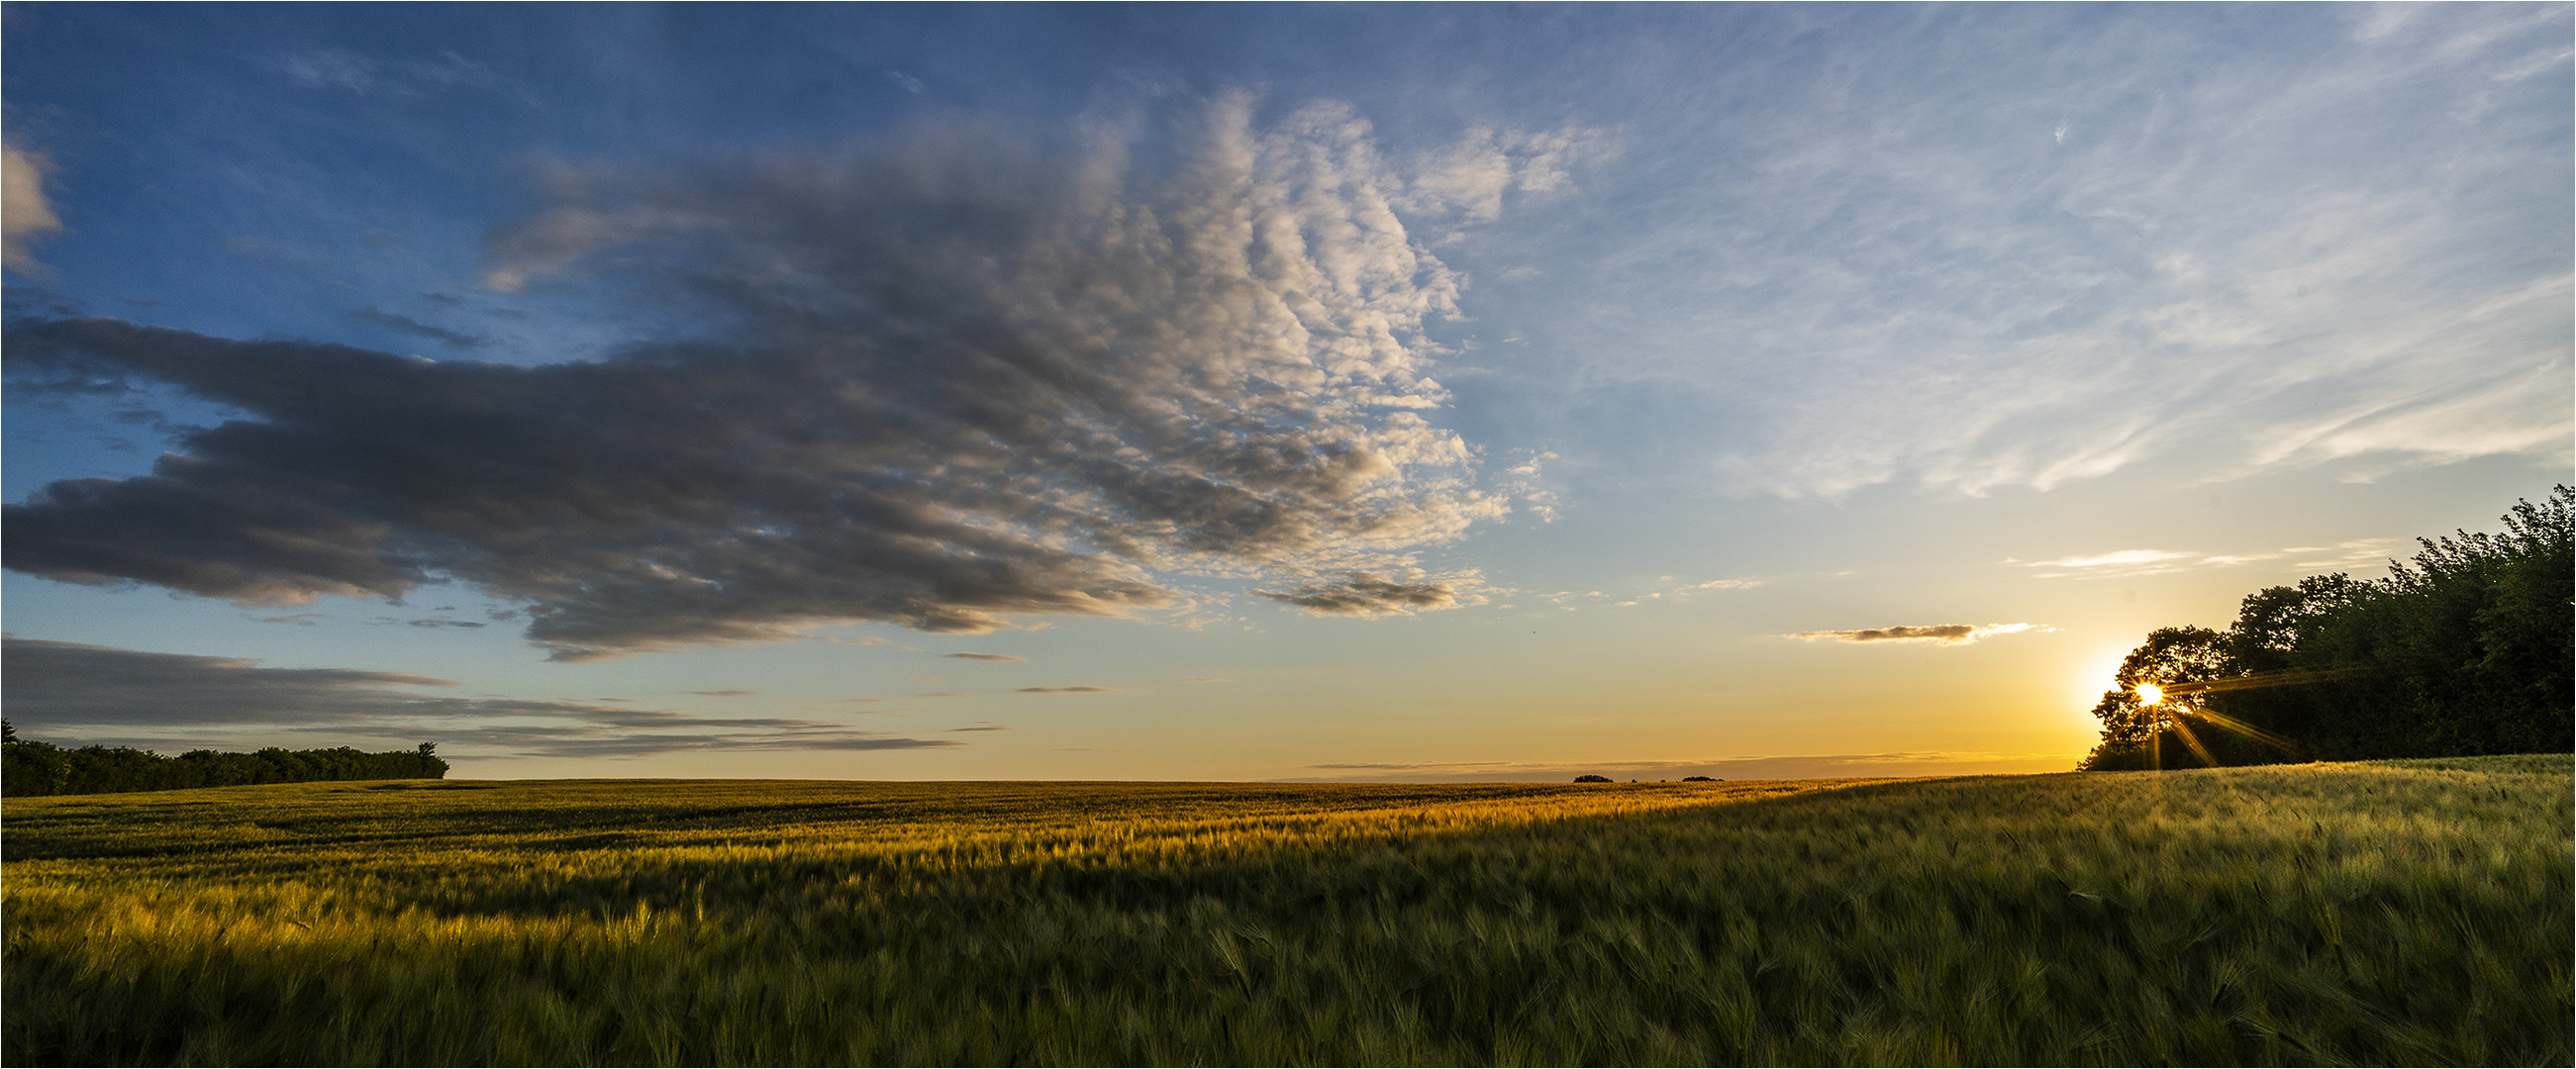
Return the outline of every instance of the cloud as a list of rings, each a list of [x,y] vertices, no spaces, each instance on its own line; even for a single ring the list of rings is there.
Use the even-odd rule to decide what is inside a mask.
[[[1854,643],[1889,642],[1928,642],[1943,645],[1967,645],[1991,636],[2034,630],[2054,630],[2026,623],[2005,624],[1955,624],[1910,626],[1906,625],[1868,629],[1798,632],[1783,636],[1812,642],[1822,638]]]
[[[449,754],[471,757],[635,756],[679,750],[898,749],[957,745],[864,732],[826,721],[780,718],[709,718],[657,710],[624,708],[612,700],[572,701],[440,696],[456,683],[428,676],[359,670],[267,668],[249,659],[147,652],[91,645],[8,637],[0,640],[0,688],[14,726],[48,741],[113,743],[166,748],[243,746],[242,739],[312,738],[314,745],[408,745],[427,737]]]
[[[951,733],[976,732],[995,732],[1011,730],[1010,726],[1002,725],[981,725],[947,729]]]
[[[687,335],[640,339],[599,361],[537,366],[415,359],[314,341],[227,339],[100,318],[17,321],[6,333],[13,390],[119,391],[161,382],[247,416],[187,433],[147,476],[56,481],[6,509],[6,567],[72,583],[139,582],[249,604],[298,604],[329,595],[389,598],[449,580],[528,607],[527,638],[567,661],[700,644],[789,639],[819,625],[876,620],[934,632],[984,633],[1026,614],[1132,616],[1189,609],[1193,576],[1301,584],[1276,599],[1328,615],[1431,610],[1459,604],[1457,579],[1380,580],[1413,550],[1450,543],[1509,504],[1476,486],[1473,451],[1420,414],[1444,404],[1424,323],[1455,314],[1460,279],[1407,232],[1388,204],[1442,205],[1377,156],[1367,123],[1340,105],[1316,105],[1257,129],[1247,97],[1211,105],[1182,166],[1163,176],[1130,169],[1122,143],[1056,155],[956,124],[846,156],[780,156],[673,171],[559,169],[541,185],[549,206],[491,236],[491,285],[641,295]]]
[[[2348,44],[2336,10],[2273,8],[2261,33],[2132,7],[2095,19],[2031,8],[1987,9],[1943,26],[1941,50],[1924,50],[1911,27],[1854,13],[1822,31],[1788,19],[1763,31],[1820,41],[1817,54],[1735,67],[1723,92],[1766,100],[1760,112],[1713,108],[1705,125],[1632,140],[1624,169],[1667,182],[1689,175],[1698,209],[1667,199],[1649,227],[1623,228],[1601,208],[1601,260],[1561,277],[1562,332],[1598,355],[1568,375],[1605,400],[1653,392],[1706,419],[1705,454],[1736,492],[1831,498],[1876,483],[1907,483],[1971,496],[2014,485],[2044,490],[2153,463],[2208,480],[2314,467],[2353,481],[2483,456],[2517,456],[2564,470],[2575,416],[2565,201],[2568,9],[2448,6],[2413,12],[2409,30]],[[1818,63],[1856,75],[1830,84],[1805,77]]]
[[[46,193],[44,181],[54,166],[45,154],[0,146],[0,264],[21,273],[38,274],[45,270],[32,256],[35,243],[58,234],[64,229]]]
[[[437,341],[454,348],[472,349],[484,346],[489,339],[418,322],[407,317],[382,311],[371,307],[351,313],[352,318],[377,325],[396,332]]]
[[[735,689],[724,689],[720,690],[699,690],[687,691],[686,693],[708,696],[725,697],[744,697],[757,695],[759,691]]]
[[[1092,686],[1074,686],[1072,687],[1038,687],[1020,688],[1019,692],[1039,694],[1084,694],[1115,693],[1112,688]]]
[[[2291,557],[2298,568],[2349,570],[2385,564],[2393,554],[2398,541],[2387,538],[2349,540],[2332,547],[2290,547],[2275,551],[2206,555],[2190,552],[2139,549],[2034,562],[2005,561],[2025,567],[2060,570],[2040,573],[2039,578],[2126,578],[2168,574],[2204,568],[2224,568]]]
[[[419,618],[406,621],[408,626],[423,628],[442,628],[451,627],[455,628],[478,629],[488,625],[482,622],[434,618]]]
[[[1685,776],[1704,775],[1731,780],[1882,778],[2059,772],[2069,769],[2082,754],[2020,754],[1938,751],[1802,756],[1732,756],[1706,759],[1578,762],[1436,762],[1330,763],[1305,766],[1320,775],[1281,777],[1284,782],[1566,782],[1578,774],[1603,774],[1619,780],[1678,780]]]
[[[991,662],[1026,662],[1026,658],[1017,656],[964,652],[942,654],[943,657],[954,659],[964,659]]]
[[[2071,557],[2048,561],[2032,562],[2025,566],[2033,567],[2097,568],[2102,567],[2129,567],[2192,558],[2197,554],[2185,552],[2140,549],[2119,551],[2087,557]]]
[[[299,88],[314,89],[334,88],[363,94],[375,85],[377,64],[366,57],[340,50],[323,50],[281,58],[278,62],[280,68]]]
[[[1318,580],[1289,591],[1254,590],[1253,594],[1323,614],[1369,617],[1450,608],[1459,604],[1458,591],[1451,581],[1393,581],[1363,572],[1351,572]]]
[[[1452,146],[1431,155],[1418,167],[1416,178],[1398,203],[1426,214],[1453,214],[1467,223],[1491,222],[1501,216],[1505,193],[1540,194],[1573,189],[1568,167],[1596,163],[1616,153],[1613,139],[1604,131],[1569,126],[1554,131],[1496,130],[1480,127],[1467,130]]]
[[[381,92],[399,96],[414,96],[460,86],[472,87],[514,99],[523,104],[535,104],[535,98],[526,89],[482,63],[451,50],[443,50],[432,60],[383,59],[340,49],[325,49],[275,58],[275,66],[297,87],[310,90],[336,90],[360,95]]]

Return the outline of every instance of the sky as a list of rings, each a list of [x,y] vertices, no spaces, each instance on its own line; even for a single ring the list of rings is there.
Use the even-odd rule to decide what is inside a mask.
[[[2090,712],[2121,656],[2156,626],[2226,626],[2245,594],[2330,570],[2377,578],[2421,536],[2480,529],[2571,476],[2576,162],[2570,6],[826,5],[23,5],[0,24],[6,273],[0,700],[23,737],[160,750],[436,746],[459,776],[1433,781],[1984,774],[2066,770],[2099,736]]]

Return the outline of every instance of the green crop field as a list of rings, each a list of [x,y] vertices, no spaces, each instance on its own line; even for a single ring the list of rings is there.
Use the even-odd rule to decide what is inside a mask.
[[[2571,1064],[2576,770],[2561,756],[1886,782],[1411,786],[580,781],[319,783],[5,802],[5,1057],[11,1064],[1442,1063]]]

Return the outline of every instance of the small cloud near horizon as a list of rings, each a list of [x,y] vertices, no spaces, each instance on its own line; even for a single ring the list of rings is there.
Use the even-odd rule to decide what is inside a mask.
[[[940,656],[953,659],[963,659],[990,662],[1026,662],[1027,658],[1017,656],[968,652],[946,653]]]
[[[1895,642],[1926,642],[1944,645],[1968,645],[1990,636],[2036,630],[2049,631],[2055,629],[2027,623],[1983,624],[1904,625],[1881,628],[1795,632],[1784,636],[1810,642],[1822,639],[1831,639],[1851,643]]]
[[[1113,688],[1093,686],[1074,686],[1072,687],[1034,687],[1020,688],[1020,693],[1047,694],[1080,694],[1115,693]]]
[[[1577,764],[1560,762],[1362,762],[1311,764],[1302,768],[1316,774],[1281,777],[1275,782],[1564,782],[1579,774],[1603,774],[1618,780],[1676,780],[1689,775],[1708,775],[1719,779],[1764,780],[1851,778],[1867,779],[2058,772],[2069,769],[2082,754],[1924,751],[1887,753],[1783,756],[1751,755],[1686,760],[1607,761]]]

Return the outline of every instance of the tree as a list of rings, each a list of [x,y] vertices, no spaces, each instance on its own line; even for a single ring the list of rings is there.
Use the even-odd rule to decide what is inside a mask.
[[[2212,681],[2235,673],[2227,636],[2205,628],[2185,626],[2158,629],[2126,657],[2114,678],[2119,688],[2105,693],[2092,713],[2103,722],[2103,740],[2079,768],[2086,770],[2161,768],[2170,745],[2172,753],[2194,752],[2215,763],[2186,720],[2206,709],[2196,697],[2180,694],[2152,701],[2140,692],[2143,686],[2170,688],[2176,685]]]
[[[2389,578],[2371,583],[2338,572],[2261,590],[2243,600],[2237,620],[2223,636],[2197,627],[2160,629],[2124,663],[2116,690],[2094,709],[2105,725],[2102,742],[2080,768],[2156,768],[2184,753],[2209,763],[2242,764],[2312,757],[2347,759],[2556,751],[2576,745],[2576,490],[2561,484],[2542,502],[2519,501],[2503,518],[2505,532],[2427,538],[2410,562],[2391,561]],[[2142,682],[2166,688],[2163,703],[2145,702],[2135,689]]]

